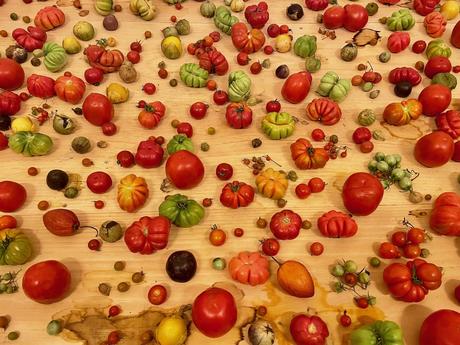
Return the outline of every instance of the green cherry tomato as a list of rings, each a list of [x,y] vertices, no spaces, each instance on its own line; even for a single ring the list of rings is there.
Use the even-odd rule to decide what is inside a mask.
[[[381,262],[381,260],[380,259],[376,257],[372,257],[369,261],[369,262],[371,266],[376,268],[380,266]]]
[[[385,158],[385,154],[382,152],[377,152],[374,157],[375,160],[378,161],[383,161]]]
[[[390,167],[389,167],[388,163],[387,163],[384,161],[379,161],[377,165],[377,170],[381,172],[386,172],[388,171]]]
[[[410,178],[410,177],[405,176],[398,181],[399,187],[403,190],[410,190],[412,187],[412,182]]]
[[[368,168],[371,172],[375,172],[377,170],[377,166],[378,162],[375,160],[371,160],[368,164]]]
[[[393,155],[387,155],[385,158],[385,162],[391,167],[395,166],[398,163],[395,156]]]
[[[336,277],[340,277],[344,275],[345,271],[344,267],[342,265],[338,264],[331,269],[331,274]]]
[[[344,263],[343,267],[345,271],[346,272],[351,273],[355,273],[358,269],[358,267],[356,263],[352,260],[348,260]]]

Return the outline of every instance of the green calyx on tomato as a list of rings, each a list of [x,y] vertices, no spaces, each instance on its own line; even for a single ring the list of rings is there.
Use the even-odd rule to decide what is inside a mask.
[[[180,194],[176,194],[168,197],[160,205],[159,210],[159,214],[166,217],[171,220],[172,223],[179,227],[191,227],[198,224],[204,216],[204,208],[200,204],[193,200],[189,199],[185,196]]]
[[[167,147],[167,151],[170,155],[178,151],[182,150],[186,150],[192,152],[194,151],[194,147],[192,141],[186,135],[182,134],[177,134],[179,135],[176,135],[168,142]]]
[[[295,122],[291,115],[285,112],[278,113],[272,112],[266,115],[262,121],[262,130],[270,139],[275,140],[279,140],[288,137],[293,134],[295,127]]]
[[[355,330],[351,334],[351,345],[404,345],[401,327],[393,321],[379,320],[369,324],[361,327]]]
[[[30,258],[32,254],[32,246],[27,236],[23,233],[21,231],[9,229],[4,230],[0,231],[0,265],[21,265],[27,262]]]

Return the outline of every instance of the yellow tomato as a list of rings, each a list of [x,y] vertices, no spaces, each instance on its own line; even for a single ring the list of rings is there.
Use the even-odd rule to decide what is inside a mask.
[[[13,133],[16,133],[22,131],[28,131],[33,132],[37,130],[36,126],[30,117],[26,116],[20,116],[22,117],[18,117],[13,120],[11,126]]]
[[[187,330],[186,323],[184,319],[178,316],[172,316],[170,317],[166,317],[162,320],[158,326],[155,331],[155,337],[157,341],[160,345],[180,345],[184,343],[187,338]]]
[[[275,41],[275,49],[279,52],[284,53],[290,51],[291,49],[293,37],[291,35],[287,34],[282,34],[278,36],[277,37]]]
[[[115,47],[117,44],[117,42],[115,38],[113,37],[108,37],[107,40],[107,45],[110,47]]]
[[[459,1],[455,0],[448,0],[441,6],[440,13],[448,20],[454,19],[458,15],[460,10],[460,6]]]
[[[122,85],[118,83],[112,83],[107,87],[106,92],[107,96],[111,103],[115,104],[122,103],[127,101],[129,97],[129,90],[125,87]]]

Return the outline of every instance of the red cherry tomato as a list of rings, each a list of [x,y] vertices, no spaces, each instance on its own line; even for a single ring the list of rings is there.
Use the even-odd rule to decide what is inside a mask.
[[[270,238],[268,239],[264,239],[262,242],[262,251],[265,255],[270,256],[276,256],[278,253],[280,249],[280,244],[278,240],[274,238]]]
[[[406,258],[413,259],[419,257],[421,252],[421,249],[418,244],[406,244],[403,248],[403,256]]]
[[[216,168],[216,176],[221,180],[225,181],[230,179],[233,175],[233,168],[230,164],[226,163],[220,163]]]
[[[321,243],[317,242],[313,242],[310,246],[310,254],[313,256],[320,256],[323,252],[324,251],[324,247]]]
[[[323,130],[319,128],[315,128],[311,133],[311,136],[313,140],[319,142],[324,140],[326,136]]]
[[[225,243],[226,239],[226,233],[221,229],[215,228],[213,229],[212,229],[209,235],[209,239],[210,243],[214,246],[221,246]]]
[[[117,130],[117,126],[112,122],[105,122],[101,127],[103,134],[107,136],[111,136],[116,134]]]
[[[342,27],[345,19],[345,10],[342,6],[334,5],[336,6],[331,6],[327,9],[326,10],[323,15],[323,23],[326,28],[332,30],[337,29]]]
[[[358,307],[364,309],[365,309],[369,306],[368,299],[365,297],[358,297],[360,298],[355,298],[355,301]]]
[[[271,112],[279,112],[281,109],[281,105],[279,101],[275,99],[276,100],[272,100],[266,103],[266,110],[268,113]]]
[[[152,83],[145,83],[142,88],[142,89],[145,93],[149,95],[153,95],[156,91],[156,86]]]
[[[87,178],[86,183],[88,187],[93,193],[100,194],[104,193],[108,191],[112,185],[112,181],[111,177],[107,173],[100,171],[96,172],[94,172],[90,174]]]
[[[124,151],[120,151],[117,155],[117,165],[118,163],[121,167],[128,168],[134,165],[135,163],[135,158],[133,154],[129,151],[125,150]]]
[[[259,74],[262,70],[262,66],[260,62],[259,61],[255,61],[257,62],[252,63],[250,67],[250,70],[252,74]]]
[[[130,50],[136,51],[140,53],[141,51],[142,53],[142,46],[140,42],[141,41],[135,41],[130,44]]]
[[[208,109],[208,105],[202,102],[194,102],[190,107],[189,111],[191,116],[195,119],[202,119],[204,118],[206,114]]]
[[[274,53],[274,48],[270,45],[268,45],[264,47],[264,52],[266,55],[270,55]]]
[[[304,184],[306,183],[301,183],[296,186],[295,191],[296,194],[299,199],[305,199],[309,197],[312,192],[309,186],[310,185]]]
[[[391,243],[398,247],[404,247],[407,243],[407,235],[405,231],[398,231],[394,233],[393,233],[391,237]]]
[[[119,315],[121,312],[121,310],[119,306],[115,305],[114,305],[109,308],[108,315],[109,317],[113,317]]]
[[[94,200],[94,205],[96,209],[100,209],[104,208],[105,204],[104,201],[100,200],[96,200],[95,202]]]
[[[460,304],[460,283],[455,289],[454,293],[455,297],[456,298],[458,303]]]
[[[214,31],[209,34],[209,35],[212,39],[215,42],[219,42],[221,39],[221,35],[218,31]]]
[[[407,239],[410,243],[415,244],[419,244],[425,242],[425,231],[419,228],[411,228],[407,233]]]
[[[360,151],[363,153],[368,153],[372,152],[374,148],[374,144],[370,141],[365,141],[361,143],[359,147],[360,147]]]
[[[2,132],[0,132],[0,151],[7,149],[9,145],[8,144],[8,137]]]
[[[189,138],[191,138],[193,135],[193,128],[191,124],[187,122],[182,122],[177,126],[176,130],[178,134],[184,134]]]
[[[322,179],[318,177],[313,177],[315,178],[310,179],[308,183],[308,185],[313,193],[318,193],[323,191],[325,187],[325,183]]]
[[[225,91],[221,90],[218,90],[214,92],[213,97],[214,102],[218,105],[223,105],[227,103],[229,99],[228,96],[228,95]]]
[[[272,38],[278,37],[280,33],[280,29],[279,25],[275,24],[270,24],[267,29],[267,31],[268,35]]]
[[[372,139],[372,134],[370,130],[366,127],[358,127],[353,133],[353,137],[352,137],[355,144],[360,144],[366,141],[370,141],[371,137]]]
[[[390,259],[399,258],[401,255],[397,246],[389,242],[384,242],[380,244],[379,251],[379,256],[382,258],[386,259]]]
[[[427,45],[425,41],[421,40],[418,40],[414,42],[412,46],[412,51],[417,54],[420,54],[424,52],[426,48]]]
[[[148,299],[151,304],[156,305],[160,305],[166,301],[167,297],[167,289],[162,285],[158,284],[153,286],[149,289],[148,295]]]
[[[104,72],[100,69],[93,67],[91,67],[86,70],[84,74],[85,79],[87,83],[97,86],[101,83],[104,77]]]
[[[107,340],[107,344],[109,345],[113,345],[117,344],[120,340],[120,335],[118,331],[113,331],[109,333]]]
[[[17,222],[16,218],[10,215],[2,215],[4,216],[0,216],[0,230],[7,229],[13,229],[17,227]]]
[[[127,55],[127,58],[131,63],[136,64],[140,62],[140,55],[138,51],[131,50]]]
[[[242,237],[244,234],[244,230],[241,228],[235,228],[234,231],[234,236],[237,237]]]
[[[88,243],[88,248],[93,251],[99,251],[101,247],[101,242],[97,239],[91,239]]]
[[[340,323],[342,326],[343,327],[349,327],[351,325],[352,321],[350,316],[344,310],[344,312],[340,317]]]
[[[237,63],[242,66],[247,65],[249,63],[250,59],[248,54],[243,52],[240,52],[237,56]]]
[[[284,24],[280,26],[279,29],[280,30],[279,33],[282,34],[287,34],[290,30],[289,26]]]

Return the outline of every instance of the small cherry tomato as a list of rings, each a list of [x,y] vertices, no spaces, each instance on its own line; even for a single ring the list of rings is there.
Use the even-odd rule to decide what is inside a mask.
[[[32,96],[30,95],[29,94],[25,92],[21,92],[19,95],[19,96],[22,102],[23,101],[26,101]]]
[[[204,47],[211,47],[214,43],[214,42],[213,38],[209,36],[205,36],[203,39]]]
[[[162,285],[158,284],[153,286],[149,289],[148,295],[148,299],[151,304],[156,305],[160,305],[166,301],[167,297],[167,289]]]
[[[121,308],[119,306],[115,305],[110,307],[108,313],[108,317],[113,317],[119,315],[121,312]]]
[[[216,168],[216,176],[221,180],[225,181],[230,179],[233,175],[233,168],[230,164],[226,163],[220,163]]]
[[[348,327],[350,326],[352,322],[351,318],[347,313],[345,310],[344,312],[340,317],[340,323],[342,327]]]
[[[161,146],[162,145],[165,143],[165,138],[163,136],[159,136],[154,139],[155,143],[156,143]]]
[[[358,297],[360,298],[355,298],[355,301],[358,307],[364,309],[365,309],[369,306],[368,299],[365,297]]]
[[[248,54],[243,52],[239,52],[237,56],[237,63],[242,66],[247,65],[249,63],[250,59]]]
[[[373,83],[375,84],[379,83],[382,79],[382,75],[378,72],[375,72],[375,77]]]
[[[112,122],[106,122],[101,126],[102,132],[104,135],[108,136],[112,136],[116,134],[117,130],[117,126]]]
[[[391,243],[398,247],[404,247],[407,243],[407,235],[405,231],[397,231],[391,235]]]
[[[357,127],[353,133],[353,137],[352,138],[355,144],[360,144],[366,141],[370,141],[371,137],[372,139],[372,134],[370,130],[368,128],[364,127]]]
[[[410,243],[415,244],[419,244],[425,242],[425,231],[419,228],[412,228],[408,230],[407,235],[407,239]]]
[[[8,137],[2,132],[0,132],[0,151],[7,149],[9,146],[8,141]]]
[[[266,55],[270,55],[273,54],[274,50],[274,48],[270,45],[268,45],[264,47],[264,52]]]
[[[195,44],[193,43],[191,43],[187,45],[187,52],[191,55],[195,55],[197,48]]]
[[[145,108],[146,104],[147,104],[145,100],[140,100],[139,102],[138,100],[137,108],[143,108],[141,109]]]
[[[343,275],[342,279],[344,283],[350,286],[355,286],[358,282],[358,277],[356,273],[348,272]]]
[[[95,202],[94,200],[94,205],[96,209],[100,209],[104,208],[105,204],[104,201],[100,200],[96,200]]]
[[[252,63],[250,67],[250,70],[252,74],[259,74],[261,72],[262,68],[262,66],[260,62],[259,61],[255,61],[257,62]]]
[[[130,44],[130,50],[135,51],[140,53],[141,51],[142,53],[142,46],[140,42],[141,41],[135,41]]]
[[[95,251],[99,251],[101,247],[101,242],[97,239],[91,239],[88,243],[88,248],[91,250]]]
[[[177,17],[173,15],[173,16],[170,17],[170,21],[174,23],[177,21]]]
[[[210,243],[214,246],[220,246],[224,244],[226,240],[226,234],[222,229],[214,228],[210,231],[209,238]]]
[[[202,102],[194,102],[190,107],[189,112],[191,116],[195,119],[202,119],[204,118],[206,114],[208,109],[208,105]]]
[[[384,242],[380,244],[379,251],[379,255],[381,258],[390,259],[399,258],[401,255],[399,250],[398,247],[393,244],[389,242]]]
[[[427,45],[425,41],[421,40],[418,40],[414,42],[412,46],[412,51],[417,54],[420,54],[424,52],[426,48]]]
[[[374,83],[374,82],[376,78],[376,72],[372,71],[367,71],[363,74],[362,79],[365,82],[369,82]]]
[[[145,93],[149,95],[153,95],[156,91],[156,86],[152,83],[148,82],[150,83],[145,83],[142,88],[142,89]]]
[[[210,207],[212,204],[212,199],[210,198],[204,198],[202,201],[202,205],[205,207]]]
[[[359,147],[361,152],[364,153],[368,153],[372,152],[374,148],[374,143],[373,145],[372,141],[365,141],[361,143]]]
[[[301,183],[296,186],[295,191],[296,194],[299,199],[305,199],[309,197],[312,192],[310,187],[306,184],[305,183]]]
[[[323,130],[319,128],[315,128],[311,133],[311,136],[313,140],[319,142],[324,140],[326,136]]]
[[[460,73],[460,65],[455,65],[454,67],[453,65],[452,72],[455,73]]]
[[[272,100],[266,103],[266,111],[269,112],[278,112],[281,110],[281,106],[280,102],[276,99],[274,100]]]
[[[278,240],[274,238],[270,238],[268,239],[264,239],[262,242],[262,251],[265,255],[270,256],[276,256],[278,253],[280,249],[280,244]]]
[[[161,67],[158,71],[158,76],[162,79],[166,79],[168,76],[168,71],[166,69],[162,68]]]
[[[183,7],[181,3],[177,3],[176,2],[175,7],[177,10],[181,10]]]
[[[117,154],[117,164],[121,166],[121,167],[128,168],[134,165],[135,163],[135,158],[133,154],[129,151],[125,150],[121,151]]]
[[[323,252],[324,251],[324,247],[321,243],[317,242],[313,242],[310,246],[310,254],[313,256],[320,256]]]
[[[85,79],[88,83],[96,86],[100,84],[102,81],[104,77],[104,72],[100,69],[93,67],[86,69],[84,75]]]
[[[193,135],[193,128],[191,124],[187,122],[182,122],[177,126],[176,130],[178,134],[184,134],[189,138],[191,138]]]
[[[323,191],[325,187],[325,183],[322,179],[318,177],[315,177],[309,180],[308,185],[310,188],[312,193],[318,193]]]
[[[17,222],[16,218],[10,215],[2,215],[4,216],[0,216],[0,230],[7,229],[15,229],[17,226]]]
[[[352,77],[351,82],[353,86],[358,86],[362,84],[363,82],[363,80],[362,76],[358,75],[356,75]]]
[[[113,332],[109,333],[107,340],[107,344],[109,345],[113,345],[117,344],[120,340],[120,336],[118,331],[111,331]]]
[[[287,34],[290,30],[288,26],[288,25],[283,24],[283,26],[282,24],[279,28],[280,30],[280,34]]]
[[[214,80],[208,80],[206,85],[207,89],[211,91],[215,91],[217,88],[217,82]]]
[[[406,258],[413,259],[419,257],[421,252],[421,249],[418,244],[406,244],[403,248],[403,256]]]
[[[127,58],[131,63],[135,64],[139,63],[140,59],[140,55],[139,52],[132,50],[127,54]]]
[[[218,105],[223,105],[228,102],[228,93],[222,90],[218,90],[214,92],[213,97],[214,102]]]
[[[235,228],[234,231],[234,236],[237,237],[242,237],[244,234],[244,230],[241,228]]]
[[[280,33],[280,29],[279,25],[275,24],[270,24],[267,29],[267,31],[268,35],[272,38],[278,37]]]

